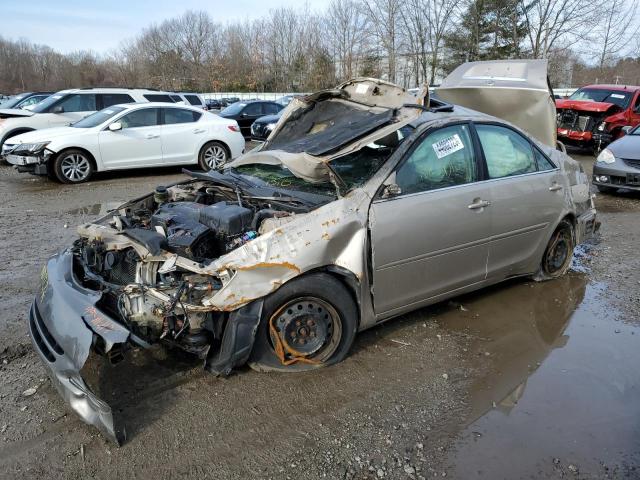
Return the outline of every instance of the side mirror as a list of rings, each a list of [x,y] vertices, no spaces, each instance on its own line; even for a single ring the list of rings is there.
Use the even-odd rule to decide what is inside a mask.
[[[382,192],[381,198],[385,199],[395,197],[401,194],[402,193],[401,189],[397,184],[393,183],[392,183],[385,186]]]
[[[621,129],[624,134],[628,134],[633,128],[632,126],[623,126]]]
[[[110,131],[114,132],[122,130],[123,127],[122,126],[121,122],[113,122],[108,127]]]
[[[61,106],[56,106],[50,111],[55,114],[59,114],[64,113],[64,108]]]

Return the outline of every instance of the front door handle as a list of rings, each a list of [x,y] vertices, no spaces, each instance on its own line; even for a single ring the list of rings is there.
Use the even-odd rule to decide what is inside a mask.
[[[468,208],[473,210],[478,209],[479,209],[490,206],[492,204],[488,201],[487,201],[479,199],[474,199],[473,203],[469,205],[468,204]]]
[[[553,192],[561,190],[563,187],[560,185],[556,183],[554,183],[549,187],[549,191],[551,191]]]
[[[203,133],[207,130],[201,129],[194,129],[193,132],[194,134],[198,134]]]

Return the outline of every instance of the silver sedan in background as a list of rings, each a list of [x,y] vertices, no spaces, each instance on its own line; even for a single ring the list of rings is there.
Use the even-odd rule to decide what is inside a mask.
[[[627,128],[626,135],[612,143],[598,155],[596,162],[593,169],[593,183],[601,193],[614,193],[620,188],[622,188],[640,191],[640,125],[634,128]]]

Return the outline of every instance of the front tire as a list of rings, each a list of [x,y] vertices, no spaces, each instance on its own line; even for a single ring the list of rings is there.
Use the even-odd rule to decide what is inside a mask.
[[[575,247],[575,230],[573,224],[567,219],[561,221],[551,237],[543,255],[540,267],[538,271],[533,278],[536,281],[545,281],[561,277],[569,270],[573,256],[573,252]]]
[[[221,143],[216,141],[212,141],[205,144],[202,148],[199,154],[198,161],[200,168],[205,171],[216,170],[224,166],[229,159],[230,155],[226,147]]]
[[[71,184],[82,183],[86,181],[93,175],[94,171],[93,161],[85,151],[75,149],[71,149],[62,152],[55,157],[53,164],[53,172],[58,181],[67,184]]]
[[[357,331],[358,319],[357,307],[351,295],[339,280],[326,273],[316,273],[297,278],[284,285],[265,299],[262,314],[249,364],[256,371],[305,371],[334,364],[343,360],[349,352]]]

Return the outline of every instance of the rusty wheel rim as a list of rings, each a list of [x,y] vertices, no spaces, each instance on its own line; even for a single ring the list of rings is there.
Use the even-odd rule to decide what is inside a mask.
[[[565,228],[564,228],[555,233],[550,243],[545,258],[545,269],[549,275],[553,275],[562,271],[571,260],[572,244],[572,240],[570,232]]]
[[[308,363],[321,363],[327,361],[336,351],[342,337],[342,321],[336,309],[327,302],[316,297],[301,297],[288,302],[278,309],[270,318],[269,329],[271,344],[282,363],[286,365],[300,361]]]

